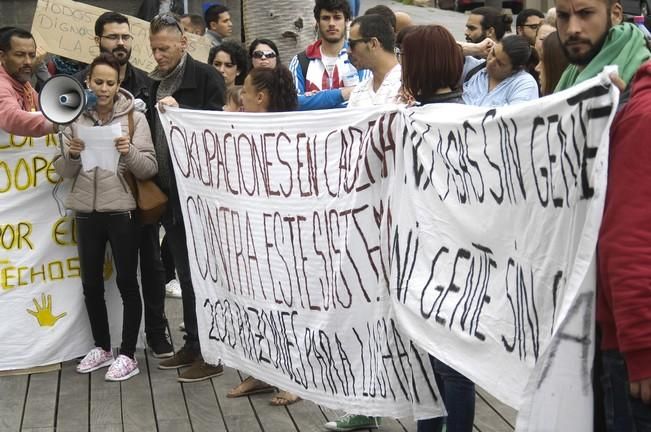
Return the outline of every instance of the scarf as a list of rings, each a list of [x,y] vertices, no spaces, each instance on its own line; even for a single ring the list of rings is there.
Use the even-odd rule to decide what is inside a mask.
[[[158,115],[156,115],[154,129],[154,144],[158,166],[157,183],[165,192],[169,192],[171,185],[171,163],[167,141],[164,130]],[[187,54],[184,54],[179,63],[172,71],[165,75],[157,68],[150,73],[149,77],[156,81],[160,82],[155,96],[157,102],[165,97],[173,95],[180,87],[184,74],[187,61]]]
[[[632,23],[624,23],[611,27],[603,46],[599,52],[585,68],[581,70],[575,65],[571,65],[566,68],[554,92],[559,92],[598,75],[606,65],[617,65],[619,69],[619,75],[627,85],[631,80],[642,63],[651,58],[651,54],[647,48],[646,41],[642,33]]]

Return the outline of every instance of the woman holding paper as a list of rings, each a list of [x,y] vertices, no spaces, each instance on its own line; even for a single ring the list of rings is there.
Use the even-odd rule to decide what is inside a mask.
[[[149,127],[143,114],[133,110],[133,96],[119,86],[119,63],[111,54],[102,53],[90,64],[87,85],[97,96],[97,106],[83,113],[71,126],[71,137],[65,144],[62,155],[54,161],[55,170],[63,177],[74,179],[65,206],[75,211],[76,232],[84,298],[96,347],[87,354],[77,367],[78,373],[87,373],[110,365],[105,377],[109,381],[122,381],[140,373],[134,356],[142,312],[142,306],[137,278],[137,227],[134,215],[136,201],[124,177],[127,170],[140,179],[151,178],[157,173],[157,165]],[[104,283],[103,272],[106,242],[111,245],[117,285],[123,301],[123,317],[122,340],[118,358],[113,359],[106,306],[104,298]]]

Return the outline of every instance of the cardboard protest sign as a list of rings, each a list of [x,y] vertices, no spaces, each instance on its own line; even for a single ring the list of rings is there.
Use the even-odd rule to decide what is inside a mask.
[[[108,10],[70,0],[39,0],[37,4],[32,25],[32,32],[38,46],[51,53],[86,63],[90,63],[99,54],[99,48],[94,39],[95,35],[94,27],[96,18]],[[134,38],[132,45],[132,53],[130,61],[134,66],[148,72],[154,69],[156,65],[149,44],[149,23],[134,17],[128,16],[132,34]],[[188,40],[188,53],[195,59],[203,62],[207,61],[211,43],[206,39],[193,34],[185,33]]]
[[[588,360],[594,343],[589,325],[593,310],[594,279],[591,272],[605,189],[608,130],[616,109],[617,91],[601,76],[563,93],[531,103],[493,109],[453,105],[428,106],[416,109],[374,109],[252,115],[173,110],[162,115],[181,199],[196,297],[202,351],[209,362],[220,361],[324,405],[370,415],[426,417],[438,411],[438,397],[423,348],[465,375],[508,404],[525,408],[518,424],[522,431],[546,418],[554,425],[573,424],[564,418],[591,418]],[[553,359],[568,359],[579,351],[577,359],[562,365]],[[581,424],[572,430],[590,430]]]
[[[64,203],[71,181],[61,181],[51,163],[59,151],[58,137],[51,135],[41,138],[14,136],[0,130],[0,314],[3,318],[0,334],[1,345],[0,370],[20,369],[50,364],[84,355],[94,346],[82,293],[80,267],[76,244],[75,219],[65,208]],[[121,326],[121,306],[116,287],[112,256],[107,249],[104,270],[112,334],[119,335]],[[114,342],[119,344],[119,337]]]

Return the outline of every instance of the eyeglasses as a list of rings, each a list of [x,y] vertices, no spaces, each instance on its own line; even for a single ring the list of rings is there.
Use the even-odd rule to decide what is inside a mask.
[[[259,59],[271,59],[276,58],[277,54],[273,51],[263,51],[257,50],[252,53],[252,58]]]
[[[118,34],[110,34],[102,36],[101,37],[109,40],[113,42],[116,42],[120,40],[124,41],[126,43],[130,42],[133,40],[133,36],[129,34],[120,35]]]
[[[183,30],[175,17],[169,14],[160,14],[162,15],[158,15],[153,18],[152,23],[161,23],[167,26],[176,26],[176,27],[183,35]]]
[[[357,44],[362,42],[365,43],[369,42],[371,39],[372,38],[364,37],[366,38],[353,39],[349,39],[348,42],[351,50],[354,49],[354,48]]]

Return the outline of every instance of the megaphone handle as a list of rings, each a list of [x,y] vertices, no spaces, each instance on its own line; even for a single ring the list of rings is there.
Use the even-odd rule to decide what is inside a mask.
[[[62,125],[59,125],[58,135],[60,147],[61,155],[64,159],[66,158],[63,145],[63,137],[65,136],[67,139],[72,140],[72,138],[69,134],[65,133],[63,128]]]

